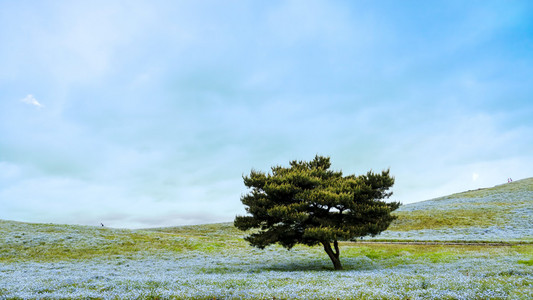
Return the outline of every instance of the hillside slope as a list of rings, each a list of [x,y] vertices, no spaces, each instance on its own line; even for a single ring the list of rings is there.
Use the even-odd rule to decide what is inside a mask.
[[[241,238],[242,234],[229,223],[169,228],[165,230],[140,230],[118,229],[89,226],[53,224],[39,224],[0,220],[0,262],[33,261],[53,262],[74,259],[92,259],[100,257],[110,258],[117,257],[125,257],[132,258],[141,257],[148,254],[152,256],[166,255],[170,253],[187,253],[193,251],[198,251],[208,253],[215,251],[222,251],[226,248],[230,249],[242,248],[247,246],[246,242]]]
[[[320,246],[312,247],[297,245],[290,252],[280,246],[270,246],[262,250],[254,248],[242,239],[243,233],[229,223],[138,230],[116,229],[104,227],[26,223],[0,220],[0,299],[337,299],[533,299],[531,285],[533,258],[532,244],[505,246],[467,245],[449,245],[358,243],[342,242],[340,251],[345,271],[333,272],[330,260]],[[516,234],[508,240],[531,241],[531,179],[495,188],[463,193],[429,201],[403,206],[398,214],[400,218],[380,237],[393,235],[395,239],[464,240],[506,240],[509,232]]]
[[[136,256],[143,253],[158,253],[198,251],[220,251],[227,248],[235,249],[249,247],[242,238],[244,234],[228,223],[139,230],[116,229],[85,226],[44,224],[34,224],[0,220],[0,262],[13,261],[23,259],[53,261],[72,258],[76,259],[125,254]],[[394,214],[398,216],[388,230],[373,238],[365,238],[365,240],[383,241],[388,240],[411,241],[484,241],[533,242],[533,178],[530,178],[490,188],[465,192],[431,200],[401,206]]]
[[[392,223],[388,230],[372,240],[429,240],[452,241],[533,241],[533,178],[529,178],[489,188],[470,191],[430,200],[401,206],[394,214],[398,216],[397,220]]]

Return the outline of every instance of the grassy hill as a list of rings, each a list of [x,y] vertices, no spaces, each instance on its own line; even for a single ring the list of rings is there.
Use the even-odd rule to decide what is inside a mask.
[[[401,206],[394,214],[398,216],[397,220],[393,222],[387,231],[378,236],[373,240],[414,240],[459,241],[524,241],[529,242],[533,241],[533,178],[529,178],[489,188],[469,191],[435,199]]]
[[[241,238],[242,234],[229,223],[146,230],[139,230],[117,229],[88,226],[48,224],[35,224],[0,220],[0,262],[32,261],[51,262],[73,259],[89,259],[105,257],[125,256],[132,258],[145,255],[162,255],[170,253],[178,253],[197,252],[208,253],[229,248],[243,247],[247,245]]]
[[[277,246],[271,246],[263,250],[252,248],[242,239],[243,233],[228,223],[140,230],[132,230],[70,225],[36,224],[0,220],[0,299],[31,299],[54,298],[85,299],[274,299],[458,299],[533,299],[533,247],[530,243],[508,246],[460,245],[404,245],[341,243],[341,257],[345,270],[340,272],[332,272],[331,262],[321,247],[298,246],[289,251]],[[428,201],[402,206],[397,213],[399,217],[390,230],[375,238],[405,240],[481,240],[531,241],[532,204],[533,178],[492,188],[466,192]]]
[[[242,239],[243,233],[233,227],[231,223],[226,223],[139,230],[116,229],[85,226],[46,224],[34,224],[0,220],[0,262],[26,259],[52,261],[73,258],[90,258],[107,255],[154,253],[197,251],[209,252],[249,247]],[[440,198],[401,206],[395,213],[398,217],[387,231],[372,239],[364,239],[379,241],[389,240],[442,241],[480,241],[533,242],[533,177],[498,186],[460,193]]]
[[[198,251],[210,252],[230,248],[236,249],[249,247],[242,239],[243,234],[229,223],[213,224],[140,230],[115,229],[86,226],[45,224],[33,224],[0,220],[0,261],[12,261],[27,257],[32,259],[52,261],[73,258],[89,258],[101,256],[127,253],[131,254],[148,252],[152,253]],[[387,231],[372,239],[364,240],[467,241],[480,241],[533,242],[533,177],[498,186],[460,193],[440,198],[401,206],[395,213],[398,217]]]

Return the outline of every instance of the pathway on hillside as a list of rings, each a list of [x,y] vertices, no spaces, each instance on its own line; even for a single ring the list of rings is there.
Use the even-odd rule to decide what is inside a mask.
[[[341,244],[353,245],[354,244],[387,244],[410,245],[464,245],[487,246],[504,246],[527,245],[532,245],[532,242],[520,242],[522,241],[514,242],[485,242],[481,241],[477,242],[450,242],[442,241],[444,242],[434,241],[426,241],[428,242],[422,241],[359,241],[355,242],[341,242]]]

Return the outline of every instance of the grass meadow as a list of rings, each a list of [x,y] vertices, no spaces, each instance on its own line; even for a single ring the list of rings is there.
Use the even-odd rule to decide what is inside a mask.
[[[529,179],[490,189],[478,190],[404,206],[397,213],[399,217],[389,230],[372,239],[341,243],[341,258],[345,271],[334,271],[331,262],[321,247],[298,246],[289,251],[275,245],[262,250],[250,247],[242,238],[245,234],[228,223],[139,230],[129,230],[84,226],[24,223],[11,221],[0,221],[0,299],[478,299],[533,299],[533,241],[532,234],[533,180]],[[434,244],[390,244],[391,240],[397,242],[423,241],[468,242],[463,244],[444,243]],[[478,214],[477,209],[486,213]]]

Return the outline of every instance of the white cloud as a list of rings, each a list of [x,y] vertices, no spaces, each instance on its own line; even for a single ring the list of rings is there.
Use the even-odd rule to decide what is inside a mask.
[[[19,101],[38,107],[45,107],[40,103],[39,103],[35,97],[33,95],[29,94],[24,98]]]
[[[475,181],[479,178],[479,174],[477,173],[473,173],[472,176],[472,180]]]

